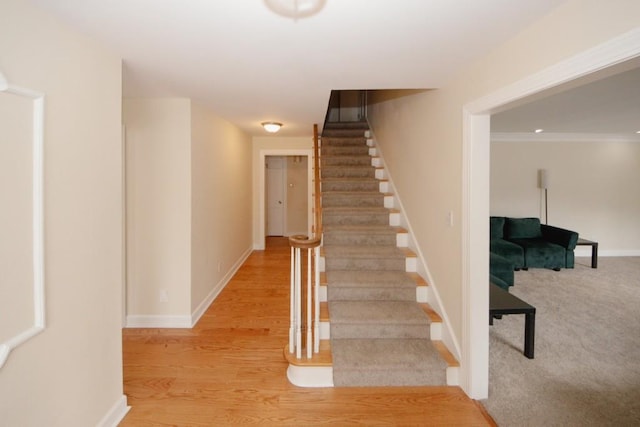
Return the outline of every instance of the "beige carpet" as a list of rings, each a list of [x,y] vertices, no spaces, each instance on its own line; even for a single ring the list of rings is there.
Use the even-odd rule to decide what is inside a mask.
[[[576,258],[576,268],[557,272],[541,269],[517,272],[511,292],[536,307],[535,360],[527,359],[522,353],[523,345],[524,315],[505,316],[490,327],[490,378],[489,398],[482,402],[499,426],[640,426],[640,257],[610,258],[600,257],[598,269],[590,269],[590,258]]]

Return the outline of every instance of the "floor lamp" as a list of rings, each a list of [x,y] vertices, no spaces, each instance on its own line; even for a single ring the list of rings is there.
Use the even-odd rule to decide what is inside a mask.
[[[545,216],[545,224],[548,224],[548,174],[546,169],[540,169],[538,172],[538,178],[539,188],[544,189],[544,196]]]

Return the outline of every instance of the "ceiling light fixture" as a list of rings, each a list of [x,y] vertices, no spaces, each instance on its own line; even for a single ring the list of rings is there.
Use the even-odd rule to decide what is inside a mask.
[[[283,126],[282,123],[274,122],[262,122],[261,124],[266,131],[270,133],[274,133],[279,131],[282,126]]]
[[[317,13],[325,6],[326,0],[264,0],[265,5],[272,11],[279,15],[297,20],[297,19],[311,16]]]
[[[541,133],[545,130],[543,129],[535,129],[534,132],[537,133]]]

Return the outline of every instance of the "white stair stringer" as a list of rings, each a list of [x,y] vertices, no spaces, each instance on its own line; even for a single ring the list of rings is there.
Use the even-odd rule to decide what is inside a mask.
[[[433,281],[427,268],[425,260],[413,237],[412,229],[405,215],[401,200],[397,195],[393,182],[384,162],[384,154],[377,145],[372,131],[368,129],[365,133],[367,147],[371,149],[375,148],[375,165],[376,169],[375,176],[380,182],[380,191],[394,195],[394,205],[390,215],[390,225],[403,227],[408,230],[406,236],[398,237],[398,247],[407,247],[416,253],[415,265],[410,267],[421,276],[425,278],[430,285],[416,286],[416,300],[420,303],[427,303],[439,314],[445,313],[437,289],[432,285]],[[445,314],[444,321],[432,322],[431,326],[432,340],[440,340],[455,360],[459,362],[461,353],[460,348],[451,329],[450,323]],[[446,377],[447,385],[456,386],[460,384],[460,363],[449,364],[446,370]]]

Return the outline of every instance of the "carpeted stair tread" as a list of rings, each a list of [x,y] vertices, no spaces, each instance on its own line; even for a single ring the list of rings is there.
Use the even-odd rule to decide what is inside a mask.
[[[329,301],[329,312],[332,326],[346,324],[363,324],[372,325],[386,323],[387,324],[417,325],[424,326],[427,331],[430,320],[419,304],[414,301]]]
[[[355,156],[365,155],[369,153],[369,147],[365,145],[343,146],[345,145],[329,145],[321,147],[321,152],[323,156],[325,155],[334,156],[338,155]]]
[[[393,246],[397,245],[397,236],[401,229],[384,225],[367,225],[329,225],[324,228],[323,242],[324,246],[340,245]]]
[[[384,195],[378,191],[374,192],[352,191],[353,192],[337,191],[333,191],[331,192],[323,192],[322,199],[323,208],[330,207],[363,207],[367,206],[374,207],[384,207]]]
[[[375,169],[373,166],[359,165],[357,166],[352,166],[348,167],[340,166],[331,166],[323,167],[321,172],[321,176],[323,180],[327,178],[348,178],[355,177],[359,178],[368,177],[375,178]]]
[[[340,156],[322,156],[321,163],[322,167],[339,166],[372,166],[372,160],[370,155],[366,154],[364,155]]]
[[[327,296],[329,301],[416,301],[416,281],[403,271],[344,271],[333,271],[326,273]]]
[[[344,146],[353,146],[366,145],[367,142],[365,137],[359,135],[357,136],[331,137],[327,138],[323,138],[322,145],[327,146],[333,146],[337,145]]]
[[[327,191],[379,191],[380,185],[379,181],[372,177],[366,177],[362,178],[325,178],[321,183],[322,192]]]
[[[330,225],[324,227],[324,232],[353,233],[381,234],[388,234],[395,235],[402,230],[398,227],[393,227],[385,225]]]
[[[324,248],[325,259],[334,257],[343,258],[355,258],[364,259],[381,258],[406,259],[406,253],[400,249],[394,246],[365,247],[359,246],[328,246]]]
[[[382,207],[328,207],[323,209],[323,224],[327,226],[336,225],[365,225],[369,224],[382,225],[389,225],[389,215],[390,211],[386,208]]]
[[[446,364],[440,357],[437,350],[429,340],[421,339],[381,339],[373,340],[351,339],[332,339],[331,346],[334,365],[334,386],[413,386],[446,385]]]
[[[416,282],[406,272],[388,271],[359,271],[355,272],[351,271],[332,271],[326,273],[327,283],[329,287],[406,287],[413,290],[416,286]]]

